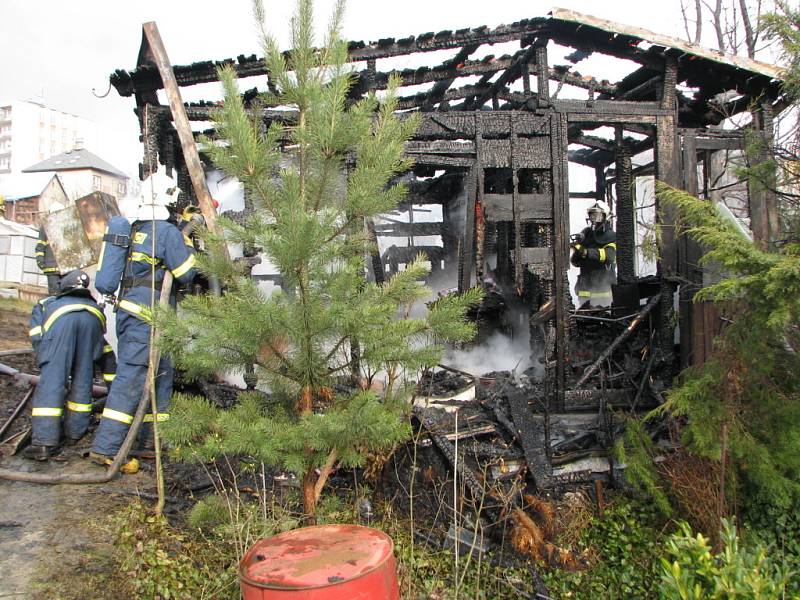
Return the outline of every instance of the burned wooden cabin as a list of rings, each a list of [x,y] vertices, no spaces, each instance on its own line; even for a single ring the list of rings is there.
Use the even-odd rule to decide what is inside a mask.
[[[714,183],[720,178],[719,154],[742,153],[746,131],[772,139],[774,117],[785,108],[778,67],[713,51],[669,37],[557,8],[549,15],[491,28],[486,26],[368,42],[350,42],[350,54],[357,78],[351,97],[386,88],[392,74],[402,81],[400,110],[422,113],[422,125],[407,149],[417,162],[407,178],[411,193],[397,213],[374,225],[376,235],[386,241],[372,271],[378,281],[420,251],[427,253],[434,273],[451,273],[459,290],[484,282],[489,271],[500,289],[514,296],[531,317],[550,302],[552,317],[534,319],[535,339],[542,346],[544,369],[535,401],[523,392],[509,395],[510,414],[537,484],[547,486],[552,474],[542,455],[551,458],[557,446],[551,416],[569,413],[602,413],[606,407],[646,408],[659,402],[659,395],[679,367],[702,361],[716,329],[713,312],[690,301],[703,280],[697,245],[675,234],[673,215],[650,210],[660,229],[660,252],[653,273],[644,274],[640,249],[642,216],[655,197],[642,198],[639,181],[657,179],[710,199],[720,199]],[[136,70],[117,70],[110,79],[120,96],[134,96],[145,149],[141,175],[158,162],[176,170],[183,189],[204,206],[209,195],[193,138],[207,129],[213,101],[182,103],[179,89],[215,81],[218,65],[233,64],[245,88],[249,80],[269,84],[264,61],[254,55],[171,67],[154,24],[146,24]],[[599,314],[575,310],[568,283],[570,211],[588,198],[610,201],[616,218],[618,279],[612,308]],[[779,234],[775,199],[770,192],[753,188],[738,207],[756,238],[767,245]],[[627,73],[613,81],[581,73],[588,64],[601,63],[604,56]],[[262,108],[264,121],[292,119],[292,111]],[[439,221],[414,217],[439,206]],[[169,104],[161,104],[157,93],[164,87]],[[256,97],[256,89],[244,93],[246,101]],[[576,190],[579,179],[590,183]]]

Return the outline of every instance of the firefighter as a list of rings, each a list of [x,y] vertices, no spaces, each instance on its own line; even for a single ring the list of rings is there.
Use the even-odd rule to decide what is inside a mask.
[[[172,178],[161,172],[157,172],[144,181],[142,187],[143,195],[135,222],[130,226],[119,216],[111,220],[104,241],[95,285],[100,292],[108,296],[114,295],[118,287],[116,328],[118,341],[118,367],[115,383],[111,390],[93,444],[91,458],[99,464],[110,464],[125,438],[145,386],[150,355],[150,333],[149,312],[159,297],[164,275],[168,268],[179,283],[189,283],[196,274],[194,250],[191,240],[183,235],[177,227],[167,221],[170,215],[167,206],[175,202],[180,191]],[[173,366],[164,356],[160,361],[156,373],[157,415],[147,413],[139,437],[139,446],[133,453],[143,458],[153,454],[152,425],[154,420],[163,421],[169,418],[169,406],[173,381]],[[175,304],[174,292],[170,301]]]
[[[61,441],[62,416],[66,444],[74,444],[86,433],[92,417],[92,387],[95,363],[101,367],[105,381],[110,382],[114,379],[115,361],[113,350],[104,340],[105,316],[87,288],[89,284],[89,276],[76,269],[63,276],[59,293],[39,301],[32,310],[30,335],[41,374],[33,399],[32,420],[32,444],[25,451],[25,456],[38,460],[47,460]]]
[[[572,249],[571,264],[580,268],[576,289],[580,306],[609,307],[612,300],[612,284],[616,283],[616,235],[610,223],[610,212],[608,204],[603,201],[598,201],[587,209],[587,226],[579,234],[572,236]]]
[[[60,290],[59,286],[60,282],[60,271],[53,251],[49,243],[47,235],[43,226],[39,231],[38,239],[35,250],[36,262],[41,271],[46,275],[48,284],[48,294],[52,296],[58,294]]]

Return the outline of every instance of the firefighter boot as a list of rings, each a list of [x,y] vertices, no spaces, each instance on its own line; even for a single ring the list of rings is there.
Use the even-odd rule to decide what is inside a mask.
[[[22,456],[27,459],[39,461],[41,462],[48,461],[53,452],[53,447],[44,445],[30,445],[22,452]]]
[[[89,456],[94,464],[109,467],[113,462],[113,457],[111,457],[93,452],[90,452]],[[127,474],[136,474],[139,470],[139,461],[135,458],[131,458],[120,467],[120,472]]]

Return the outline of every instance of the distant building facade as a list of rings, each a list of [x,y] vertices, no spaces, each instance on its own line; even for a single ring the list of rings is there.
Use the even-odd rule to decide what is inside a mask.
[[[0,103],[0,194],[3,184],[29,166],[71,149],[81,142],[90,147],[96,147],[96,126],[92,121],[76,115],[55,109],[34,101],[15,101],[7,103]]]
[[[119,200],[127,195],[129,179],[126,174],[91,152],[78,143],[74,148],[22,169],[23,174],[44,173],[57,174],[68,196],[72,201],[96,191],[108,194]]]
[[[70,204],[70,200],[58,176],[53,174],[45,173],[40,173],[16,178],[16,187],[9,190],[9,194],[5,199],[5,218],[15,222],[36,227],[40,226],[40,221],[46,214],[65,208]]]

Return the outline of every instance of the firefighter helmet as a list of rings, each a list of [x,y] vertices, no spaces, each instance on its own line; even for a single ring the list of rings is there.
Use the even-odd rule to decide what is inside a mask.
[[[588,221],[592,224],[598,224],[607,221],[610,215],[610,209],[608,204],[605,201],[599,200],[587,209]]]
[[[81,270],[76,269],[67,273],[61,277],[59,283],[60,293],[62,294],[67,293],[73,290],[86,288],[89,286],[90,280],[89,276]]]
[[[142,182],[140,203],[137,213],[137,220],[166,220],[169,216],[168,205],[173,204],[177,201],[180,190],[175,180],[166,174],[166,169],[160,169],[152,174]]]

